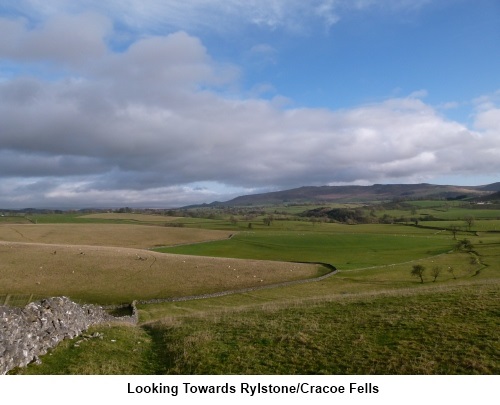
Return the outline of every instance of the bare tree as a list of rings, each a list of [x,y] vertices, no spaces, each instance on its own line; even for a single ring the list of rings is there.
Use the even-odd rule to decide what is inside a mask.
[[[433,277],[433,282],[435,282],[438,277],[439,276],[441,272],[441,268],[438,266],[434,266],[431,271],[431,273]]]
[[[464,219],[465,222],[469,231],[471,231],[471,229],[475,222],[475,218],[472,216],[466,216]]]

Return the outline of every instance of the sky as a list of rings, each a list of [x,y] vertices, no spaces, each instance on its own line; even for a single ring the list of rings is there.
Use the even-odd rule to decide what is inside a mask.
[[[500,181],[500,0],[88,0],[0,0],[0,208],[174,207],[227,200],[235,196],[304,186],[388,183],[418,183],[482,185]]]

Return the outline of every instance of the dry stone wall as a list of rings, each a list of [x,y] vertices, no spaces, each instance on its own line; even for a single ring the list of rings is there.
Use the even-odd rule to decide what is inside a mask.
[[[134,305],[132,317],[116,318],[108,314],[102,307],[91,305],[79,305],[64,297],[55,297],[32,303],[23,308],[0,306],[0,375],[5,374],[10,370],[16,367],[23,367],[32,362],[38,360],[38,356],[46,354],[48,350],[55,347],[61,340],[74,338],[93,325],[119,321],[136,322],[137,316]]]
[[[136,304],[181,301],[216,297],[225,295],[298,284],[319,281],[331,276],[337,272],[336,268],[330,264],[316,262],[329,269],[329,273],[313,279],[291,281],[277,284],[214,293],[195,296],[149,300],[145,301],[135,301],[130,305],[132,312],[130,316],[114,317],[109,314],[101,307],[93,305],[79,305],[64,297],[57,297],[31,303],[22,309],[16,307],[0,306],[0,375],[5,374],[10,370],[16,367],[23,367],[34,361],[39,361],[38,356],[46,354],[48,350],[55,347],[61,340],[74,338],[79,335],[92,325],[115,322],[137,323],[138,319]]]

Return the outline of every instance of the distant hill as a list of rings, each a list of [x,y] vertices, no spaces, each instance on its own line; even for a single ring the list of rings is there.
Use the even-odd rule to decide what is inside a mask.
[[[500,191],[498,191],[491,194],[484,196],[480,197],[477,201],[490,202],[500,203]]]
[[[496,182],[488,185],[478,187],[481,189],[481,190],[499,192],[497,191],[500,191],[500,182]]]
[[[421,184],[377,184],[370,186],[308,186],[287,190],[257,194],[240,196],[226,202],[216,202],[209,204],[204,204],[205,207],[216,206],[254,206],[288,204],[347,202],[358,202],[385,201],[397,199],[444,199],[455,200],[486,196],[500,189],[500,182],[483,186],[468,186],[436,185],[423,183]]]

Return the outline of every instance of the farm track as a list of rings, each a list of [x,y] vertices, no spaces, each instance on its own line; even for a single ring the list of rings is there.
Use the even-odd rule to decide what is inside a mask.
[[[16,233],[21,236],[22,239],[26,239],[27,240],[32,241],[31,239],[27,237],[22,233],[18,230],[12,227],[9,227],[9,229],[10,229]]]

